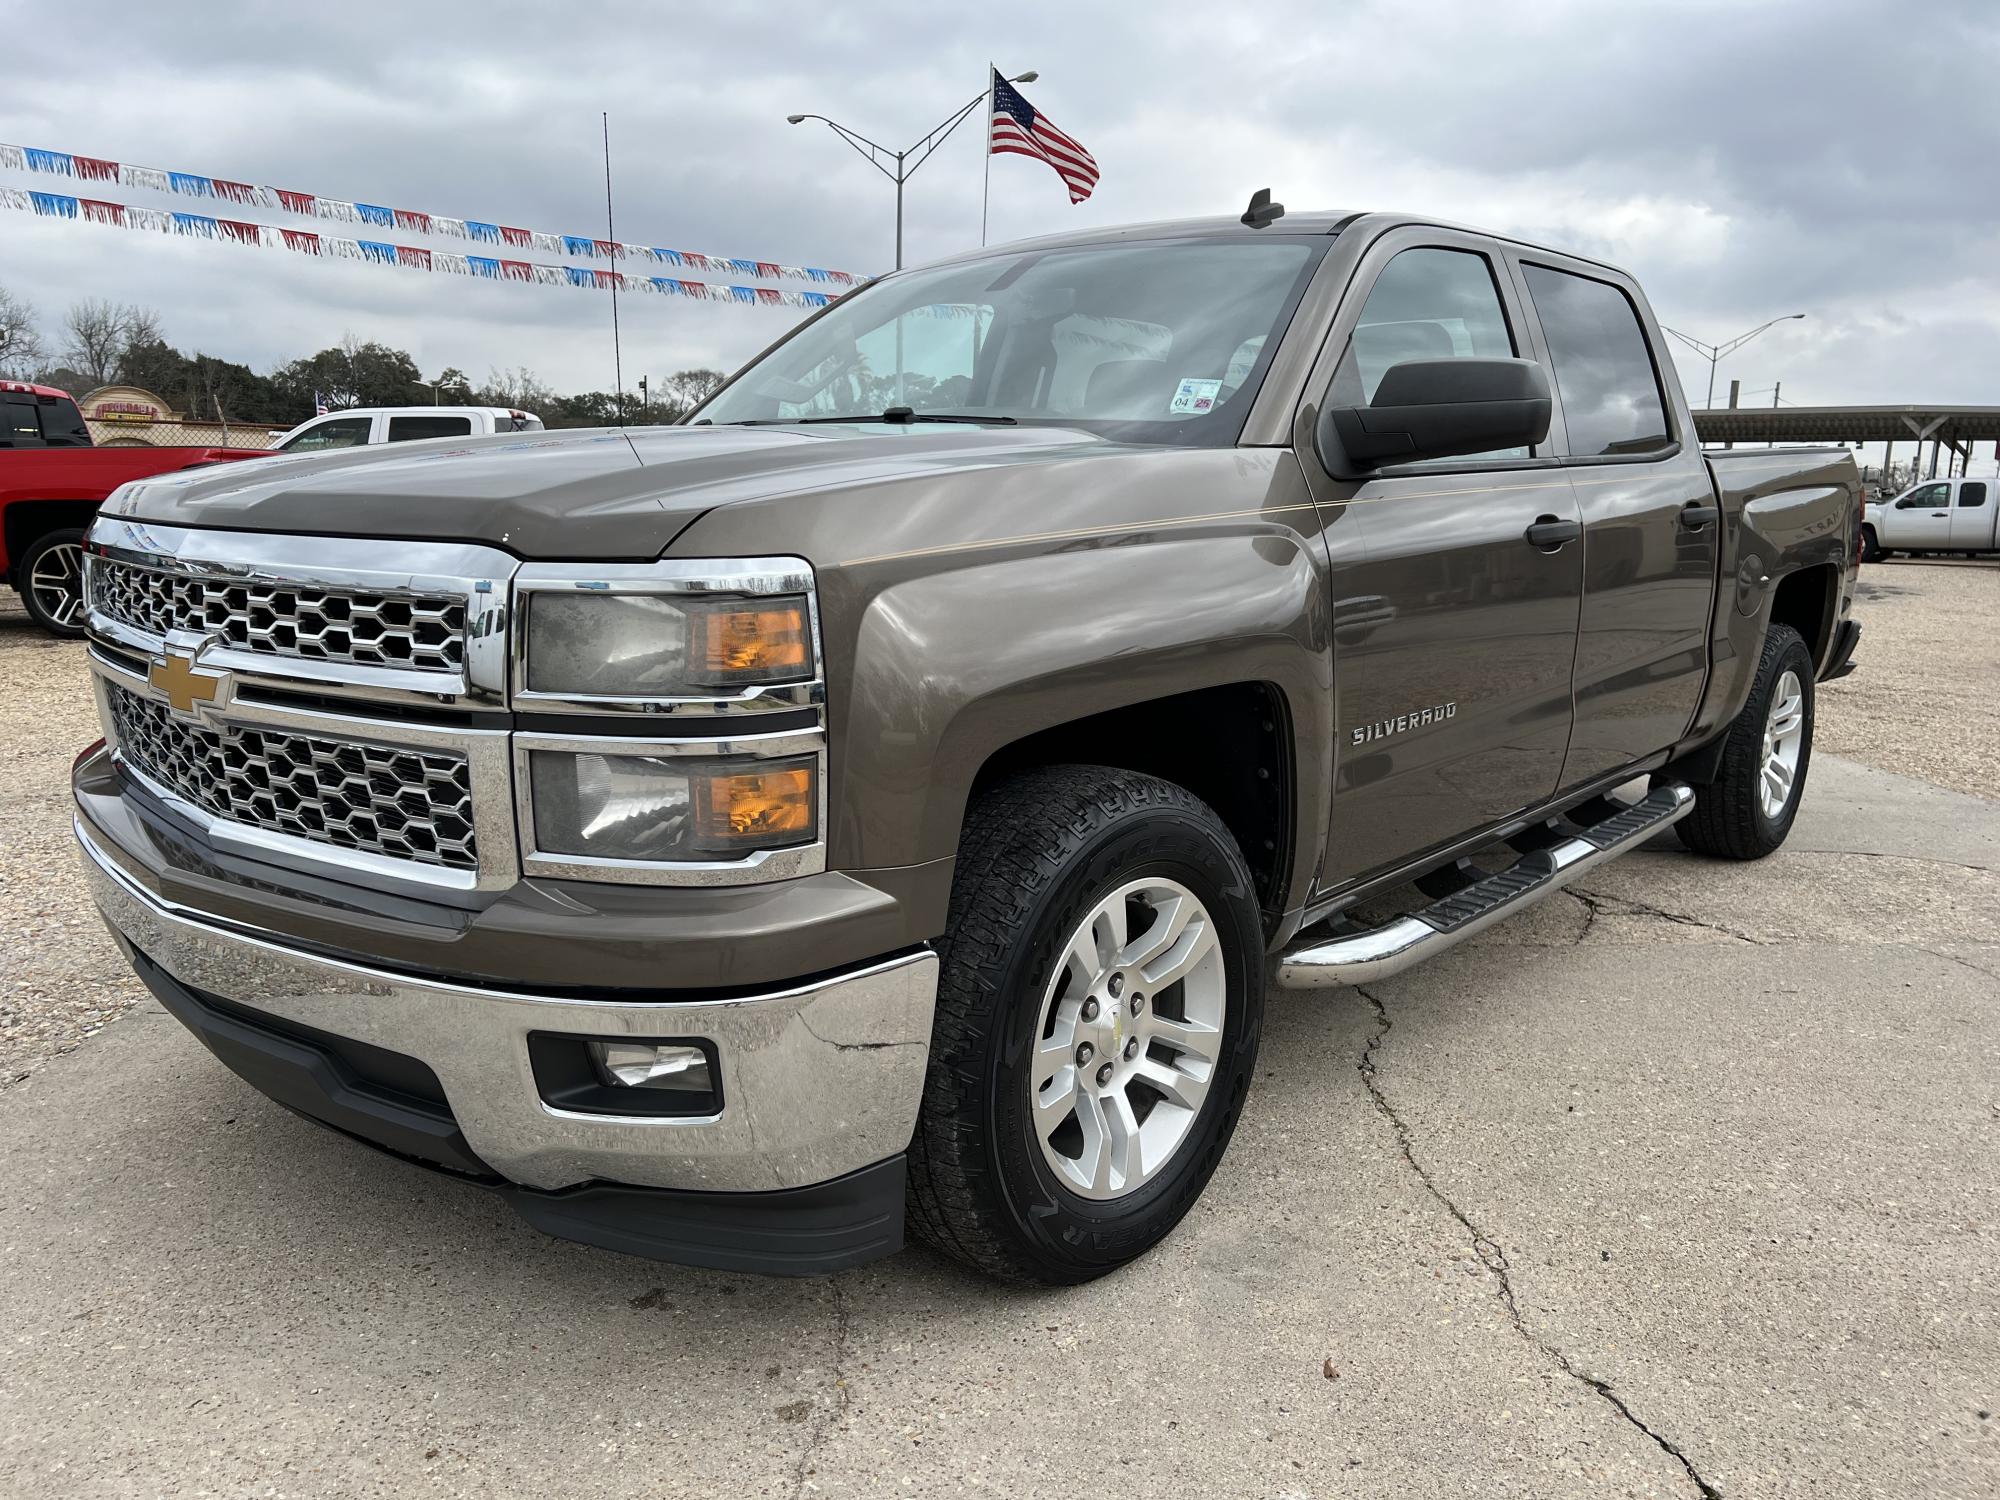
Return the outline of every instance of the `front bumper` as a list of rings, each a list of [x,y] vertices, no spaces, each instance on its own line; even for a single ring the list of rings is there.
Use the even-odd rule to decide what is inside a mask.
[[[92,894],[115,937],[151,984],[157,975],[225,1018],[344,1039],[423,1066],[440,1084],[450,1128],[461,1137],[472,1164],[525,1189],[552,1191],[603,1183],[715,1193],[769,1192],[823,1184],[899,1156],[910,1140],[923,1085],[936,984],[937,957],[924,949],[813,982],[725,999],[640,1000],[614,993],[601,1000],[526,993],[389,971],[316,955],[182,907],[155,893],[79,820],[76,829]],[[718,1113],[694,1118],[612,1116],[559,1109],[541,1098],[528,1051],[530,1033],[610,1037],[695,1037],[712,1043],[719,1062],[722,1104]],[[346,1119],[327,1122],[431,1163],[469,1170],[465,1164]],[[588,955],[576,954],[579,975],[588,974]]]

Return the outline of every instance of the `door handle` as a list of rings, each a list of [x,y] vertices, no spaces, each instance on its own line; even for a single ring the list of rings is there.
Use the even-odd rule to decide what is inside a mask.
[[[1699,531],[1717,520],[1719,513],[1718,506],[1697,502],[1688,502],[1679,513],[1681,524],[1685,529]]]
[[[1583,531],[1580,521],[1561,519],[1552,515],[1543,515],[1527,528],[1525,534],[1527,541],[1538,549],[1551,552],[1559,550],[1563,545],[1580,537]]]

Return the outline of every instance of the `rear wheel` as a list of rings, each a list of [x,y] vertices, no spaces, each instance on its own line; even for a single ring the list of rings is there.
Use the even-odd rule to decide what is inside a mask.
[[[21,559],[19,574],[22,598],[28,613],[44,630],[61,637],[73,638],[83,635],[84,611],[82,572],[84,531],[77,529],[50,532],[32,542]]]
[[[1789,626],[1773,625],[1769,629],[1750,697],[1729,730],[1718,776],[1711,785],[1698,787],[1694,809],[1676,825],[1683,844],[1699,853],[1740,860],[1762,858],[1783,844],[1795,818],[1808,773],[1812,743],[1814,704],[1813,659],[1801,636]]]
[[[940,989],[924,1103],[910,1155],[910,1222],[917,1235],[966,1264],[1008,1280],[1075,1284],[1107,1273],[1149,1250],[1186,1214],[1221,1160],[1246,1092],[1258,1045],[1262,995],[1262,930],[1251,876],[1229,832],[1202,801],[1174,784],[1116,769],[1068,765],[1026,773],[983,794],[969,811],[941,953]]]

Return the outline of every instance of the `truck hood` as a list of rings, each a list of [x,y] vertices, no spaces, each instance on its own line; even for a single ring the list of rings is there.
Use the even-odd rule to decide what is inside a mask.
[[[652,560],[705,511],[734,502],[936,476],[944,473],[1131,451],[1130,447],[1070,428],[868,424],[756,427],[675,427],[526,434],[381,446],[300,457],[280,457],[153,478],[122,487],[104,509],[108,514],[175,525],[283,533],[480,542],[538,560]]]

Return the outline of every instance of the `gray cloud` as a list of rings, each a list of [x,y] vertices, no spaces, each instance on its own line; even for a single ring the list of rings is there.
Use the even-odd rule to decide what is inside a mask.
[[[1714,339],[1795,309],[1810,313],[1745,349],[1722,373],[1806,401],[1991,400],[2000,307],[2000,205],[1991,191],[2000,138],[2000,8],[1984,0],[1914,6],[1875,0],[1783,0],[1761,5],[1536,4],[1013,5],[977,32],[950,6],[667,8],[651,5],[298,8],[212,1],[199,14],[132,8],[78,47],[62,28],[16,29],[0,139],[560,231],[602,232],[598,110],[611,111],[621,237],[764,258],[876,271],[891,259],[892,187],[821,126],[787,127],[786,112],[820,110],[892,144],[906,144],[980,87],[986,60],[1044,73],[1029,95],[1095,152],[1105,175],[1097,197],[1074,209],[1045,168],[1007,157],[993,164],[994,238],[1187,213],[1233,212],[1257,185],[1298,206],[1393,207],[1433,213],[1611,257],[1640,273],[1665,321]],[[609,309],[601,294],[468,282],[7,215],[0,222],[0,281],[53,317],[73,298],[106,294],[157,306],[174,341],[261,366],[354,333],[407,345],[427,368],[526,364],[565,388],[609,385]],[[627,374],[746,358],[796,315],[635,297],[624,302]],[[982,158],[976,116],[910,183],[907,236],[912,261],[977,242]]]

